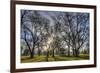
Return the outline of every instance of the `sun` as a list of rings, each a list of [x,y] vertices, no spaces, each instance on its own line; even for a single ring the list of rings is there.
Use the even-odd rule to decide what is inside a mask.
[[[53,35],[54,37],[53,33],[48,39],[46,44],[43,49],[45,50],[43,51],[47,51],[49,49],[50,45],[53,41]]]

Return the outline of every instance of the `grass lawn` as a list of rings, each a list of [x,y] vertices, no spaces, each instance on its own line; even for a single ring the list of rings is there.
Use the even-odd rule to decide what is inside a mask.
[[[28,56],[21,56],[21,63],[25,63],[38,62],[45,62],[50,61],[48,62],[53,61],[67,61],[80,60],[88,60],[89,59],[89,55],[85,54],[81,54],[80,56],[79,54],[79,57],[70,56],[70,57],[64,55],[64,56],[55,55],[55,57],[49,56],[48,58],[45,56],[44,55],[40,56],[36,56],[33,58],[32,59]]]

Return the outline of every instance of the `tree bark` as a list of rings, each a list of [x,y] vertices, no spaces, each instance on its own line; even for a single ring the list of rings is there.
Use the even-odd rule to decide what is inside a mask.
[[[79,50],[76,49],[75,52],[75,56],[78,57],[79,57]]]
[[[46,61],[48,61],[49,53],[48,49],[47,52]]]
[[[68,47],[68,58],[70,55],[70,47]]]
[[[52,57],[55,57],[54,52],[54,48],[53,50]]]

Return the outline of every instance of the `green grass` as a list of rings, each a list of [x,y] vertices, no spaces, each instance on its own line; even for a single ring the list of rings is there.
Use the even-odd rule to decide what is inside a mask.
[[[55,55],[55,57],[49,56],[47,59],[47,57],[43,55],[39,56],[35,56],[34,58],[30,58],[29,56],[21,56],[21,63],[27,63],[36,62],[40,62],[53,61],[67,61],[80,60],[88,60],[89,59],[89,55],[87,54],[80,54],[79,57],[69,56],[71,57],[65,56],[67,55],[58,56],[60,55]]]
[[[32,59],[28,56],[23,56],[21,57],[21,61],[22,63],[33,62],[39,62],[46,61],[46,57],[44,56],[36,56],[33,58]]]

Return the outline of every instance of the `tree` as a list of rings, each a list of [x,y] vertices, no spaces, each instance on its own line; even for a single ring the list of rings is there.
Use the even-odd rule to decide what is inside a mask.
[[[75,56],[79,56],[79,49],[82,48],[83,44],[86,42],[89,37],[89,14],[83,13],[71,13],[71,15],[67,13],[66,15],[67,23],[68,24],[70,24],[66,26],[69,27],[69,31],[70,29],[69,33],[65,33],[70,35],[68,36],[71,37],[67,39],[71,39],[68,41],[70,41],[69,44],[71,44],[73,49],[73,53]]]
[[[25,39],[24,40],[29,50],[30,54],[30,58],[32,58],[32,50],[30,46],[28,39],[29,40],[28,38],[27,40],[27,34],[30,34],[28,33],[30,32],[27,32],[31,30],[28,29],[24,24],[25,22],[25,17],[28,13],[28,11],[24,10],[26,11],[22,10],[21,13],[21,29],[22,27],[21,32],[22,36],[21,34],[21,39]],[[28,31],[27,31],[27,28],[28,30]],[[31,32],[31,33],[32,33],[33,32]]]
[[[77,27],[75,38],[76,36],[75,41],[76,44],[75,45],[75,55],[78,56],[79,56],[79,53],[80,47],[81,49],[88,40],[89,36],[89,14],[79,13],[77,13],[76,15],[76,19],[77,23],[76,21],[77,24],[76,29]]]
[[[28,40],[27,42],[28,38],[26,37],[24,39],[30,51],[30,58],[33,58],[34,56],[34,50],[37,45],[38,47],[39,50],[39,43],[40,39],[41,38],[39,33],[42,32],[41,29],[42,28],[43,28],[42,24],[48,24],[47,21],[49,21],[39,15],[37,11],[28,11],[26,12],[28,13],[24,13],[27,11],[24,12],[25,11],[21,11],[25,14],[23,15],[22,13],[21,20],[23,21],[20,21],[24,23],[21,23],[22,27],[22,31],[23,29],[22,33],[24,31],[25,36],[27,36],[31,37],[32,38],[29,38],[33,40],[29,42]],[[29,45],[29,43],[32,43],[32,45]],[[30,34],[25,33],[27,32]],[[41,52],[40,51],[40,50],[37,51]],[[42,20],[43,20],[43,21],[42,22]]]

